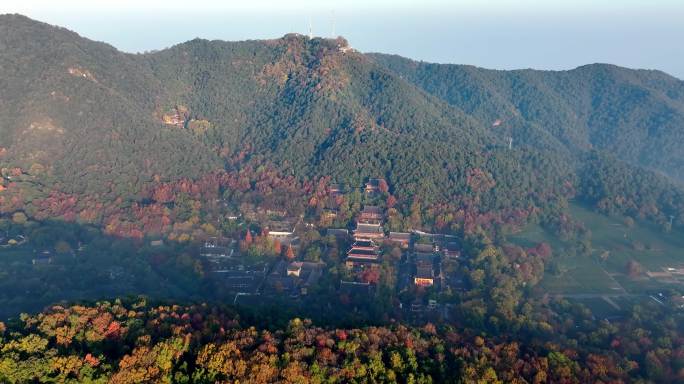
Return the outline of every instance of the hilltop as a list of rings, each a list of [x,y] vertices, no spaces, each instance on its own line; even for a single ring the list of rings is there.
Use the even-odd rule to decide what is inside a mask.
[[[158,202],[152,191],[180,183],[210,183],[211,195],[232,196],[231,205],[242,203],[226,180],[242,174],[250,179],[250,188],[258,189],[259,171],[280,179],[291,179],[310,193],[312,183],[359,185],[371,177],[386,177],[403,215],[419,201],[424,210],[448,203],[452,212],[467,206],[476,215],[526,215],[537,210],[550,213],[553,205],[575,195],[602,205],[617,196],[591,185],[600,185],[607,165],[652,181],[622,192],[629,201],[616,208],[663,222],[670,214],[680,215],[681,204],[676,201],[642,212],[653,196],[680,192],[669,178],[646,169],[680,177],[684,155],[677,145],[684,133],[684,84],[660,72],[635,71],[606,65],[589,66],[566,72],[492,71],[466,66],[425,64],[394,56],[357,53],[343,38],[325,39],[292,34],[273,40],[230,42],[195,39],[155,53],[125,54],[106,44],[91,41],[69,31],[13,14],[0,17],[0,77],[4,91],[0,97],[0,161],[6,177],[17,174],[0,199],[6,213],[23,210],[33,217],[70,217],[105,225],[113,219],[135,222],[127,207]]]

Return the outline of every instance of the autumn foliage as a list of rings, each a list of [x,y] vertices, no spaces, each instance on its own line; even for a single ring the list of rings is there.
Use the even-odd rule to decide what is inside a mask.
[[[170,382],[182,381],[207,382],[294,383],[343,382],[475,382],[624,382],[629,374],[640,368],[636,364],[624,365],[610,354],[584,353],[555,345],[535,346],[463,333],[449,327],[438,327],[430,323],[414,328],[404,326],[333,329],[316,327],[308,320],[292,319],[284,329],[269,330],[241,325],[236,314],[229,310],[204,305],[190,306],[167,305],[154,307],[139,301],[127,304],[103,302],[95,306],[54,307],[36,316],[27,316],[5,336],[0,335],[0,380],[8,382],[48,381],[52,382],[100,380],[115,383]],[[678,373],[667,371],[664,354],[654,352],[646,355],[647,364],[660,379],[675,379]],[[615,348],[624,348],[620,343],[612,343]]]

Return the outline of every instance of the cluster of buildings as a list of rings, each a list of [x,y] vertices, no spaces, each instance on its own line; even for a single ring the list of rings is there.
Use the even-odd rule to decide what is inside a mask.
[[[353,243],[347,253],[345,261],[346,267],[355,272],[378,266],[381,260],[380,243],[391,243],[401,248],[407,256],[403,259],[409,264],[407,272],[410,276],[407,281],[418,287],[431,287],[440,284],[442,279],[441,266],[442,260],[452,260],[460,257],[460,247],[454,236],[429,234],[418,231],[408,232],[390,232],[387,236],[383,228],[385,214],[382,208],[372,205],[366,205],[357,217],[356,226],[352,233],[353,237]],[[381,193],[387,191],[387,183],[382,179],[370,179],[365,186],[364,192],[369,200]],[[345,230],[330,230],[329,233],[337,233]],[[414,243],[413,239],[421,239]]]
[[[390,245],[401,250],[401,262],[397,263],[398,285],[400,291],[414,287],[426,288],[433,287],[438,291],[445,287],[459,284],[459,278],[449,275],[444,277],[443,266],[450,261],[455,261],[460,255],[460,246],[455,236],[425,233],[415,230],[408,232],[385,232],[386,211],[375,203],[383,199],[388,187],[384,179],[370,179],[362,189],[366,203],[356,217],[353,228],[327,228],[326,234],[338,238],[340,244],[349,244],[343,262],[352,277],[340,280],[339,292],[351,295],[370,295],[374,290],[380,274],[379,269],[384,255],[381,247]],[[215,268],[214,273],[222,278],[227,289],[235,294],[236,302],[260,300],[260,296],[299,298],[310,293],[312,287],[318,284],[325,268],[325,263],[297,261],[284,258],[250,267],[240,265],[239,258],[232,256],[237,246],[210,239],[200,250],[200,255],[218,266],[232,265],[226,268]],[[300,240],[297,235],[307,224],[301,218],[287,219],[286,212],[268,211],[260,212],[257,208],[243,210],[246,218],[253,217],[264,224],[263,234],[283,246],[298,247]],[[341,185],[331,185],[329,189],[330,197],[345,194]],[[335,208],[332,204],[322,212],[333,216]]]
[[[403,249],[407,249],[410,247],[411,239],[411,233],[405,232],[390,232],[388,238],[389,242],[397,245]]]
[[[235,293],[236,297],[241,296],[259,295],[260,291],[268,271],[267,265],[263,264],[248,266],[240,265],[218,270],[212,271],[213,278],[220,279],[223,286],[228,292]]]
[[[430,287],[434,285],[435,281],[435,264],[439,262],[437,258],[433,244],[414,244],[414,251],[412,255],[412,260],[414,265],[415,271],[413,275],[413,281],[416,286],[425,287]]]
[[[353,232],[353,237],[354,241],[351,247],[348,251],[345,263],[348,268],[355,271],[376,267],[380,261],[380,248],[378,244],[385,239],[385,234],[382,225],[384,218],[384,214],[381,208],[376,206],[365,206],[363,210],[359,213],[356,224],[356,228]]]
[[[271,265],[264,263],[248,266],[240,265],[225,269],[212,271],[214,278],[219,279],[226,291],[234,295],[234,304],[251,304],[260,302],[262,296],[268,297],[285,296],[292,298],[297,298],[308,294],[311,287],[315,286],[322,275],[325,263],[294,261],[289,262],[282,259]]]
[[[258,295],[265,278],[268,272],[268,265],[265,263],[259,263],[251,265],[245,265],[243,261],[239,256],[236,250],[237,242],[233,239],[227,239],[220,237],[213,237],[206,240],[199,249],[199,255],[205,262],[205,266],[211,277],[220,282],[222,286],[226,291],[243,296]]]
[[[662,279],[660,280],[676,283],[679,281],[684,281],[684,266],[678,266],[676,267],[662,267],[660,271],[647,271],[646,274],[649,277],[655,279]]]
[[[206,240],[200,250],[199,254],[210,262],[216,264],[220,263],[222,260],[231,259],[233,256],[235,249],[234,250],[235,241],[231,240],[229,243],[226,239],[215,237],[213,237]]]
[[[51,251],[49,250],[34,251],[34,255],[32,259],[32,263],[34,266],[39,265],[47,265],[52,263],[53,259],[53,255]]]
[[[232,239],[227,239],[223,237],[209,237],[199,249],[199,255],[204,260],[206,270],[211,272],[229,269],[237,265],[235,257],[237,242]],[[155,240],[149,243],[151,246],[158,247],[163,246],[164,242],[161,240]]]
[[[298,249],[300,241],[299,237],[295,234],[298,221],[294,219],[283,219],[279,220],[271,220],[266,223],[266,232],[268,237],[273,240],[277,240],[283,246],[287,247],[291,246],[294,249]]]
[[[362,270],[365,268],[371,268],[376,266],[380,260],[380,248],[373,240],[367,239],[356,239],[354,242],[349,250],[348,250],[345,262],[348,269],[355,270]]]
[[[6,248],[14,246],[18,246],[22,245],[27,242],[27,241],[26,237],[22,235],[10,236],[7,234],[0,234],[0,248]]]
[[[245,258],[239,257],[236,240],[213,237],[206,240],[199,250],[199,254],[204,260],[212,277],[218,282],[226,292],[234,296],[234,304],[251,304],[260,303],[263,296],[287,296],[294,298],[307,294],[310,287],[317,283],[323,272],[324,263],[278,260],[274,263],[263,261],[255,263],[246,262]],[[271,238],[281,241],[283,245],[290,246],[299,240],[294,234],[294,223],[270,222],[267,235]]]
[[[400,291],[409,291],[413,288],[430,288],[436,292],[440,292],[444,289],[463,289],[463,276],[454,272],[446,274],[444,270],[454,270],[448,266],[456,262],[460,255],[460,245],[455,236],[436,234],[432,234],[413,230],[409,235],[409,241],[404,260],[399,270],[398,282]],[[413,312],[417,302],[422,309],[425,303],[417,296],[411,308]],[[403,234],[398,236],[398,240],[404,240]]]
[[[365,186],[365,191],[366,195],[372,197],[382,192],[383,188],[387,188],[387,184],[385,180],[380,178],[372,178],[368,180]]]
[[[384,211],[381,207],[369,204],[364,206],[362,211],[357,215],[355,226],[351,234],[353,241],[350,248],[347,252],[344,265],[358,277],[362,272],[379,268],[381,257],[380,245],[386,238],[383,226],[385,215]],[[369,294],[373,289],[372,285],[366,278],[361,281],[340,281],[340,292],[350,294]],[[366,183],[364,192],[370,202],[388,187],[383,179],[371,179]],[[327,232],[339,238],[344,237],[350,238],[347,229],[332,229]]]
[[[184,128],[187,121],[188,109],[183,106],[176,106],[167,114],[161,115],[162,122],[167,125],[171,125],[180,128]]]
[[[264,286],[264,293],[271,293],[280,295],[287,294],[291,297],[297,297],[301,295],[307,295],[310,288],[316,285],[322,274],[325,264],[318,262],[293,261],[288,263],[284,260],[279,260],[266,278]]]
[[[384,218],[384,214],[381,208],[376,206],[364,206],[364,209],[360,212],[356,222],[356,228],[353,232],[354,238],[355,240],[362,239],[380,241],[385,238],[385,234],[382,225]]]

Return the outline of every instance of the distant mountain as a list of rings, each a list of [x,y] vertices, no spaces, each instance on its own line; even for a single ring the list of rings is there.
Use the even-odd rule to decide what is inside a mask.
[[[0,26],[0,167],[18,170],[29,177],[41,192],[23,191],[11,198],[0,199],[9,213],[39,198],[64,193],[127,206],[152,199],[148,192],[159,185],[184,179],[196,180],[218,172],[235,173],[248,169],[268,169],[301,182],[323,179],[348,185],[360,185],[369,177],[385,177],[406,211],[412,202],[468,207],[482,213],[514,209],[529,212],[564,199],[579,184],[586,155],[593,149],[612,154],[626,162],[683,177],[684,89],[682,82],[659,72],[633,71],[610,66],[590,66],[567,72],[493,71],[464,66],[425,64],[394,56],[358,53],[343,38],[325,39],[292,34],[273,40],[228,42],[197,39],[149,54],[125,54],[106,44],[90,41],[72,32],[18,15],[1,15]],[[246,183],[257,190],[258,179]]]
[[[419,62],[393,55],[368,54],[378,63],[387,67],[409,82],[457,107],[486,124],[493,125],[492,130],[500,134],[513,136],[514,142],[535,145],[561,146],[571,152],[595,149],[608,152],[627,162],[666,173],[681,180],[684,179],[684,100],[684,82],[659,71],[633,70],[605,64],[586,65],[570,71],[546,71],[526,70],[504,71],[490,70],[464,65],[435,64]]]

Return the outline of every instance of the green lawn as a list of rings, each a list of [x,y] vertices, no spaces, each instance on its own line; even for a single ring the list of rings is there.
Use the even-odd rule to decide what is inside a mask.
[[[639,305],[646,308],[655,304],[650,297],[646,296],[629,297],[625,296],[621,297],[611,297],[607,299],[603,297],[587,298],[571,298],[570,301],[583,304],[588,308],[597,319],[629,316],[634,305]]]
[[[586,298],[584,299],[573,299],[573,301],[583,304],[588,308],[589,308],[594,316],[599,319],[609,318],[615,316],[621,316],[627,313],[626,309],[628,308],[626,305],[624,309],[619,303],[613,302],[621,308],[619,309],[617,308],[603,298]]]
[[[553,233],[551,233],[539,225],[533,224],[528,226],[522,231],[507,237],[510,241],[523,247],[532,247],[542,242],[547,242],[554,250],[564,245]]]
[[[633,227],[628,227],[624,217],[609,217],[594,212],[578,204],[571,204],[569,210],[572,217],[581,222],[592,232],[592,256],[565,256],[564,250],[571,245],[538,225],[530,225],[519,233],[509,236],[509,240],[524,247],[528,247],[544,241],[550,244],[554,251],[554,259],[560,266],[560,275],[547,274],[538,287],[540,292],[554,294],[621,294],[623,288],[630,293],[640,293],[677,284],[681,287],[684,282],[674,283],[650,278],[644,275],[636,279],[627,276],[627,263],[631,260],[637,260],[645,270],[660,271],[668,267],[684,267],[684,233],[680,230],[668,234],[664,233],[653,224],[637,221]]]
[[[646,270],[659,271],[664,267],[677,266],[684,266],[684,234],[679,229],[667,234],[652,224],[638,221],[632,228],[627,227],[624,217],[609,217],[595,213],[577,204],[572,204],[569,210],[574,218],[583,222],[592,233],[592,244],[594,248],[594,255],[598,256],[606,251],[611,252],[604,266],[609,272],[623,273],[628,260],[637,260]]]
[[[577,257],[571,260],[569,259],[564,259],[560,262],[563,266],[563,273],[557,276],[548,274],[544,278],[540,284],[540,288],[544,293],[555,294],[614,294],[622,292],[619,285],[614,282],[611,278],[596,262],[589,258],[585,257]]]

